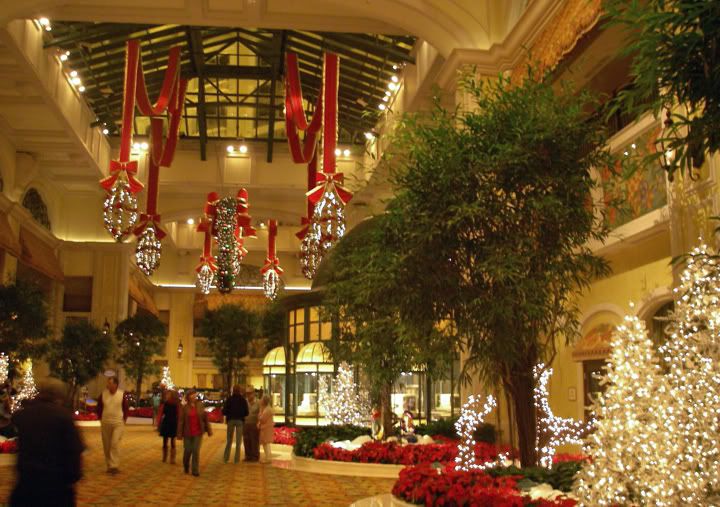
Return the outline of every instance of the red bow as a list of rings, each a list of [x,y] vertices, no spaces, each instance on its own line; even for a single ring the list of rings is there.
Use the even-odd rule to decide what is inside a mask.
[[[195,270],[199,273],[202,267],[206,265],[209,266],[212,272],[217,272],[217,266],[215,258],[212,255],[208,256],[204,255],[200,257],[200,262],[197,266]]]
[[[317,186],[306,193],[308,199],[314,206],[318,202],[326,191],[332,191],[334,186],[334,191],[343,203],[343,204],[347,204],[352,197],[354,195],[342,185],[343,181],[343,173],[320,173],[317,177]]]
[[[308,232],[312,222],[310,218],[306,217],[302,217],[301,219],[301,223],[303,226],[303,228],[295,234],[297,238],[301,240],[301,241],[304,239]]]
[[[166,232],[165,232],[160,225],[161,221],[161,216],[158,214],[151,214],[141,213],[139,219],[139,225],[132,231],[136,236],[140,236],[151,223],[154,227],[156,232],[156,236],[158,240],[162,240],[166,236]]]
[[[266,258],[264,266],[261,269],[261,274],[265,275],[264,274],[270,270],[274,270],[278,275],[282,275],[284,271],[279,264],[279,259],[276,257],[272,259]]]
[[[144,188],[144,186],[135,176],[138,171],[138,162],[134,160],[123,162],[116,160],[111,160],[109,169],[110,171],[110,175],[100,181],[100,185],[108,192],[110,192],[115,183],[120,176],[122,172],[125,172],[127,180],[129,184],[131,193],[136,194]]]

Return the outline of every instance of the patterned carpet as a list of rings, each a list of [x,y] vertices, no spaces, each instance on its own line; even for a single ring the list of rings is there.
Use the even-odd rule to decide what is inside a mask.
[[[243,463],[237,464],[224,464],[222,458],[225,440],[225,427],[218,427],[213,437],[203,439],[199,478],[183,474],[181,462],[182,445],[178,443],[178,464],[172,465],[161,463],[161,439],[148,427],[127,426],[121,445],[121,473],[115,477],[106,474],[99,428],[82,428],[83,436],[88,449],[84,454],[84,477],[78,488],[78,505],[146,506],[194,505],[217,506],[231,505],[254,506],[346,506],[359,499],[390,492],[394,480],[357,477],[346,477],[298,472],[267,465]],[[14,467],[0,467],[0,499],[7,499],[14,483]]]

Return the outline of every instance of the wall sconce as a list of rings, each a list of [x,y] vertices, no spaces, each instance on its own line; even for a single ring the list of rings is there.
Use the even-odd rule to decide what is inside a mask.
[[[182,342],[180,340],[180,342],[177,349],[178,354],[178,358],[181,358],[182,356],[183,350],[184,350]]]
[[[107,319],[108,318],[106,318],[103,325],[102,331],[103,335],[107,336],[109,334],[110,330],[110,325]]]

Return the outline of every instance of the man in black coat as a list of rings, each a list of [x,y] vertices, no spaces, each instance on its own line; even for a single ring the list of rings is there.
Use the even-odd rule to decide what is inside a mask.
[[[66,391],[63,383],[55,379],[47,379],[40,383],[37,397],[13,415],[12,419],[18,430],[19,450],[16,467],[17,473],[17,481],[10,500],[10,506],[75,506],[75,483],[82,477],[81,464],[81,456],[84,446],[69,410],[62,406]]]
[[[233,440],[233,433],[235,433],[235,449],[234,462],[238,463],[240,459],[241,436],[243,435],[243,427],[245,419],[248,414],[248,404],[246,400],[242,395],[242,389],[240,385],[234,385],[232,391],[232,395],[226,399],[223,409],[223,414],[226,418],[227,430],[227,434],[226,445],[224,455],[224,463],[228,463]]]

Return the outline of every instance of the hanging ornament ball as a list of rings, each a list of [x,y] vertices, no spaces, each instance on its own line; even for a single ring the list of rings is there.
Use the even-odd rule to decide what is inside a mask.
[[[203,264],[199,269],[197,273],[197,281],[196,286],[200,289],[203,294],[209,294],[215,277],[215,275],[209,264]]]
[[[125,181],[118,179],[108,193],[104,202],[104,211],[103,216],[105,228],[113,237],[118,242],[122,242],[130,234],[138,219],[138,205],[136,197],[131,193],[129,184]]]
[[[301,255],[300,259],[301,263],[301,269],[304,276],[308,279],[313,279],[315,275],[318,266],[321,259],[319,248],[319,243],[316,235],[311,225],[301,243]]]
[[[270,269],[263,274],[263,288],[264,294],[268,299],[273,300],[277,297],[282,282],[280,276],[274,269]]]
[[[313,226],[320,240],[319,243],[320,255],[321,259],[329,249],[344,236],[346,227],[345,223],[344,208],[344,204],[337,195],[333,188],[326,189],[322,197],[317,203],[314,209],[313,218]]]
[[[136,262],[138,266],[147,276],[151,276],[155,270],[159,265],[161,254],[161,250],[162,246],[160,241],[157,237],[156,231],[154,225],[148,225],[141,235],[137,243],[136,252]]]

